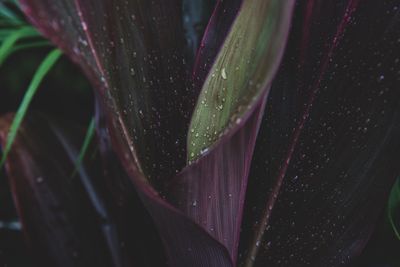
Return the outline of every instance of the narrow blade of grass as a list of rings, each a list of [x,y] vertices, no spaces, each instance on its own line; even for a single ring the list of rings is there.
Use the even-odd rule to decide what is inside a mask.
[[[53,49],[47,56],[40,65],[35,73],[31,82],[27,90],[11,125],[10,128],[7,139],[6,144],[3,150],[3,154],[0,163],[0,168],[3,166],[5,161],[14,141],[15,137],[32,99],[36,92],[43,79],[50,70],[58,60],[62,53],[59,49]]]
[[[19,24],[23,21],[11,10],[3,3],[0,2],[0,16],[8,20],[7,21],[7,22]]]
[[[38,33],[34,28],[30,26],[26,26],[14,31],[6,38],[5,38],[0,47],[0,66],[1,66],[12,50],[17,41],[22,38],[27,37],[33,37],[38,35]]]
[[[400,210],[400,178],[398,178],[392,188],[389,199],[388,204],[388,219],[396,237],[400,240],[400,234],[399,223],[395,222],[394,214],[398,214]]]
[[[36,48],[50,46],[52,45],[49,41],[45,40],[41,41],[38,41],[26,43],[21,44],[17,45],[15,45],[10,53],[12,54],[13,53],[17,52],[21,50],[33,48]]]
[[[71,176],[72,177],[74,177],[80,167],[87,152],[90,144],[94,136],[95,130],[95,121],[94,117],[93,117],[90,122],[87,129],[83,144],[80,150],[79,155],[75,163],[74,171],[73,172]]]

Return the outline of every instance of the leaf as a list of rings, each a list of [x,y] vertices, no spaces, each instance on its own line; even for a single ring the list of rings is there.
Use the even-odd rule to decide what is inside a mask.
[[[123,266],[119,263],[118,244],[114,225],[105,208],[104,204],[93,185],[84,168],[79,168],[79,179],[72,179],[67,175],[71,172],[76,157],[70,135],[66,136],[61,130],[41,116],[28,117],[22,125],[15,139],[15,143],[7,158],[6,167],[18,213],[22,221],[25,234],[30,248],[39,266],[111,266]],[[3,146],[13,118],[9,116],[0,118],[0,140]]]
[[[279,64],[283,52],[290,23],[291,13],[294,1],[263,0],[252,1],[244,0],[242,5],[226,39],[210,71],[199,96],[191,121],[187,147],[189,162],[199,157],[204,149],[209,149],[225,133],[241,122],[242,118],[257,101],[270,84]]]
[[[32,37],[37,36],[37,32],[34,28],[30,26],[25,26],[27,27],[22,27],[10,33],[7,38],[4,39],[0,47],[0,66],[3,64],[6,59],[11,53],[15,45],[19,39],[28,37]]]
[[[241,262],[244,266],[351,266],[353,260],[361,253],[373,230],[379,215],[383,211],[390,188],[399,172],[398,155],[400,148],[400,118],[399,63],[397,6],[393,3],[370,1],[304,1],[296,6],[292,27],[283,61],[271,89],[252,164],[250,175],[239,254],[243,255]]]
[[[75,163],[75,167],[72,177],[75,176],[76,173],[82,163],[85,156],[88,150],[89,146],[91,142],[94,137],[95,131],[95,120],[96,119],[92,118],[89,123],[85,137],[79,153],[79,155],[76,162]]]
[[[249,110],[241,117],[242,121],[214,146],[210,151],[204,150],[200,159],[183,170],[172,183],[169,192],[169,199],[175,199],[174,204],[212,236],[226,247],[233,262],[236,263],[244,198],[246,190],[247,180],[250,163],[259,126],[268,92],[267,87],[254,105],[249,106]],[[213,32],[215,27],[221,27],[221,24],[212,21],[207,30]],[[265,60],[270,55],[266,52],[259,55],[261,61]],[[239,20],[242,10],[251,3],[246,3],[241,8],[237,19],[234,24]],[[237,47],[237,54],[245,53],[245,48]],[[286,17],[281,19],[290,21],[290,15],[282,11]],[[290,13],[292,2],[288,4],[286,12]],[[255,9],[264,3],[252,3]],[[282,31],[288,31],[288,21]],[[206,51],[207,55],[212,55]],[[230,40],[228,35],[227,40]]]
[[[17,24],[21,23],[21,21],[19,17],[8,7],[5,5],[4,1],[2,2],[0,2],[0,18],[4,18],[13,23]]]
[[[188,58],[193,60],[197,52],[202,37],[209,20],[212,11],[215,5],[215,0],[182,0],[183,18],[185,34],[187,40],[188,46],[188,52],[186,52],[190,55]]]
[[[159,235],[162,239],[168,260],[168,265],[172,266],[181,267],[191,266],[198,267],[230,267],[234,265],[226,248],[214,239],[198,225],[196,224],[179,210],[167,202],[165,198],[160,196],[137,169],[134,166],[129,155],[120,158],[136,189],[138,194],[151,216],[158,230]],[[116,136],[119,132],[112,128],[117,126],[108,124],[110,138],[114,147],[120,147],[122,140]]]
[[[198,224],[202,227],[212,236],[226,247],[233,262],[236,262],[242,216],[243,204],[251,158],[253,153],[255,141],[262,116],[266,100],[266,93],[256,106],[250,117],[245,119],[244,125],[236,132],[231,136],[227,136],[209,153],[184,169],[174,180],[169,191],[172,196],[176,198],[175,205]]]
[[[102,174],[98,177],[103,178],[102,183],[109,193],[107,200],[108,205],[113,214],[119,229],[122,253],[131,259],[135,266],[166,266],[165,252],[159,235],[153,221],[148,212],[142,203],[129,177],[111,146],[111,141],[106,125],[105,113],[99,107],[98,102],[96,102],[96,117],[95,115],[96,134],[98,142],[98,147],[101,157],[101,161],[93,163],[93,168],[98,170]],[[101,164],[101,169],[97,168]]]
[[[10,127],[7,139],[0,162],[0,167],[3,166],[9,152],[14,141],[15,137],[24,117],[33,97],[38,89],[41,82],[46,75],[51,69],[57,61],[61,55],[61,50],[55,49],[49,53],[40,65],[35,73],[33,78],[16,113],[12,124]]]
[[[137,166],[154,185],[161,190],[163,181],[171,177],[185,165],[185,140],[194,98],[188,79],[188,67],[182,53],[186,44],[181,18],[181,2],[177,0],[169,1],[124,1],[120,0],[106,1],[29,1],[25,0],[21,2],[22,8],[32,22],[41,32],[64,50],[84,70],[104,102],[104,106],[113,116],[109,116],[123,133],[124,147],[120,153],[130,153],[133,161]]]
[[[388,205],[388,216],[389,222],[391,226],[396,237],[400,240],[400,234],[399,229],[398,216],[400,208],[400,181],[398,178],[392,188],[389,198]]]
[[[196,55],[195,64],[193,68],[193,75],[194,89],[196,92],[200,92],[204,82],[223,44],[236,17],[242,2],[242,0],[233,0],[229,1],[218,0],[216,4],[205,31]]]
[[[181,22],[181,8],[180,1],[143,1],[137,2],[115,1],[76,1],[72,3],[68,1],[21,1],[24,11],[36,26],[80,65],[95,86],[101,107],[107,118],[109,135],[113,146],[143,202],[151,215],[163,240],[169,264],[173,266],[234,266],[227,249],[180,211],[168,203],[158,191],[164,192],[165,182],[184,166],[186,158],[185,141],[195,93],[190,90],[186,62],[181,56],[185,43]]]

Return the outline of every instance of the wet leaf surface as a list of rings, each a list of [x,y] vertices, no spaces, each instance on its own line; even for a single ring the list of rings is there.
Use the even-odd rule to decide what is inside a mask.
[[[266,114],[256,146],[247,196],[241,255],[247,266],[347,266],[363,249],[386,202],[386,198],[399,171],[397,154],[400,148],[399,136],[400,132],[399,115],[400,93],[398,89],[400,81],[399,65],[400,53],[397,49],[400,35],[398,28],[398,4],[388,1],[310,1],[297,3],[293,25],[282,65],[272,87],[266,110]]]

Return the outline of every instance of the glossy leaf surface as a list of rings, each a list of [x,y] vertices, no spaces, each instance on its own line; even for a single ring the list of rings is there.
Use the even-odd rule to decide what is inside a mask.
[[[283,62],[271,90],[254,157],[247,196],[241,244],[244,266],[351,266],[352,261],[363,249],[371,233],[379,214],[383,211],[390,188],[399,172],[398,155],[400,148],[400,94],[399,51],[398,47],[399,35],[398,5],[390,1],[298,1],[293,24]]]
[[[181,18],[181,2],[176,0],[167,2],[161,1],[33,1],[21,1],[24,11],[39,30],[64,50],[78,63],[89,77],[105,103],[110,115],[117,125],[125,144],[122,153],[130,153],[133,161],[137,166],[150,180],[158,182],[169,178],[185,165],[185,137],[189,121],[189,114],[194,101],[187,83],[188,68],[183,54],[185,42]]]
[[[295,1],[280,1],[270,0],[250,1],[244,0],[218,55],[205,81],[197,102],[191,121],[190,130],[188,134],[188,157],[189,161],[199,157],[204,149],[207,149],[218,140],[221,135],[240,122],[243,116],[257,101],[272,80],[277,69],[285,47],[288,30],[290,25],[292,9]]]
[[[247,180],[252,155],[256,137],[265,106],[266,96],[265,94],[257,105],[249,118],[246,118],[241,128],[215,147],[211,152],[205,155],[197,161],[186,168],[176,177],[169,191],[177,199],[176,203],[178,207],[198,224],[204,228],[207,232],[227,248],[233,261],[236,262],[245,192],[246,192]]]

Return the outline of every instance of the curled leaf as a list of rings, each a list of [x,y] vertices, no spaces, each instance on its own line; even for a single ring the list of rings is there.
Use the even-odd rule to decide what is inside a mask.
[[[192,116],[187,145],[188,157],[189,162],[199,157],[204,149],[209,149],[218,139],[223,134],[241,122],[243,115],[248,112],[267,89],[274,76],[283,53],[290,24],[294,1],[282,1],[268,0],[252,1],[244,0],[226,39],[205,81]]]

